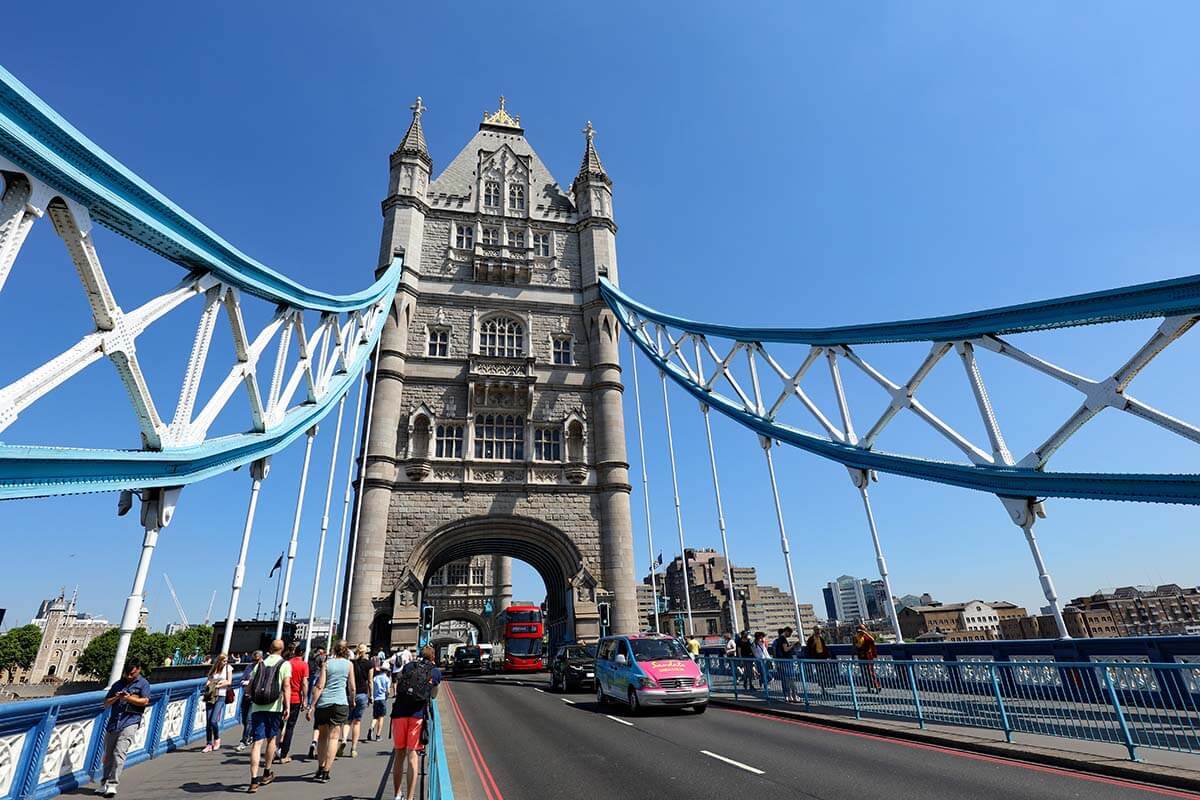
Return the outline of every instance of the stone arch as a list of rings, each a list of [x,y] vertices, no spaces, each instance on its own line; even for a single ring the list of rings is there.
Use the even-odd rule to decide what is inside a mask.
[[[522,516],[494,514],[465,518],[440,527],[417,542],[409,553],[405,570],[396,587],[397,603],[416,601],[415,595],[423,590],[430,576],[445,564],[472,556],[491,555],[509,556],[526,562],[540,575],[547,590],[546,624],[551,633],[552,642],[569,641],[577,638],[575,628],[580,616],[591,619],[595,616],[595,580],[576,543],[560,529],[543,521]],[[582,635],[595,635],[589,630],[577,632]]]
[[[492,621],[488,618],[469,609],[461,608],[440,609],[435,618],[435,624],[450,621],[464,621],[474,626],[479,631],[480,643],[492,642]]]

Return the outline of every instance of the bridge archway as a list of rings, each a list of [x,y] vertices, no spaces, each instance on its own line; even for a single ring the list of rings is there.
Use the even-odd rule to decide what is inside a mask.
[[[436,529],[416,543],[409,552],[406,568],[393,594],[394,602],[392,639],[395,644],[417,639],[416,627],[420,603],[431,575],[446,564],[475,556],[500,555],[524,561],[538,573],[546,588],[546,623],[552,645],[598,635],[598,614],[596,608],[596,580],[579,549],[569,536],[560,529],[543,521],[523,516],[494,514],[461,519]],[[475,612],[466,611],[483,632],[484,624],[491,630],[491,622]]]
[[[435,618],[435,633],[438,624],[445,622],[465,622],[475,628],[478,632],[480,643],[487,643],[492,641],[493,624],[490,618],[465,608],[440,609]]]

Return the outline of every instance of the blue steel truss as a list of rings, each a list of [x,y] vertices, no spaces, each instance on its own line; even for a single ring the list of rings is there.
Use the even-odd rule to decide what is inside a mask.
[[[259,339],[280,335],[283,353],[294,330],[299,344],[305,342],[304,312],[320,314],[322,320],[312,345],[323,336],[321,356],[305,356],[304,370],[297,370],[272,414],[259,413],[249,432],[212,438],[205,436],[210,417],[201,426],[189,415],[196,389],[190,388],[188,415],[171,424],[158,418],[151,403],[149,414],[140,411],[144,440],[149,432],[151,443],[144,450],[78,449],[47,446],[0,445],[0,499],[153,487],[183,486],[268,456],[284,448],[333,409],[369,359],[386,320],[403,269],[400,256],[367,288],[352,294],[336,295],[310,289],[242,253],[164,196],[75,129],[6,70],[0,67],[0,169],[6,184],[3,209],[10,216],[0,220],[0,287],[29,226],[49,210],[56,224],[76,236],[68,245],[84,245],[90,220],[102,224],[187,270],[181,285],[135,312],[123,313],[115,304],[94,252],[74,257],[83,278],[97,318],[96,345],[87,340],[16,384],[0,388],[0,423],[9,424],[23,407],[21,396],[39,396],[96,359],[125,344],[127,362],[135,362],[134,348],[123,339],[123,324],[140,312],[142,329],[180,303],[183,296],[204,296],[208,302],[191,358],[202,370],[214,318],[224,306],[236,326],[242,325],[238,291],[275,304],[276,317]],[[245,377],[249,392],[256,393],[254,370],[261,347],[227,378],[227,383]],[[137,405],[141,366],[133,363],[121,373]],[[287,400],[305,378],[308,397],[293,406]],[[198,371],[189,363],[188,377],[199,383]],[[281,387],[272,385],[271,398],[276,401]]]
[[[1193,474],[1142,474],[1054,472],[1043,468],[1050,454],[1104,406],[1117,407],[1147,419],[1195,441],[1200,431],[1121,394],[1137,371],[1194,324],[1200,312],[1200,275],[952,316],[828,328],[754,328],[697,322],[660,312],[630,297],[602,278],[600,294],[644,355],[690,395],[763,437],[784,442],[855,470],[878,471],[1017,498],[1053,497],[1200,504],[1200,476]],[[988,430],[994,432],[992,457],[969,443],[934,417],[932,424],[966,451],[971,463],[963,464],[877,450],[869,439],[857,440],[849,424],[840,432],[809,405],[830,434],[827,438],[778,421],[772,409],[762,402],[755,373],[755,398],[741,389],[726,368],[738,349],[745,350],[753,362],[779,367],[768,354],[768,344],[810,345],[810,356],[783,393],[796,390],[808,365],[823,353],[832,361],[851,361],[898,395],[910,390],[889,409],[891,414],[918,402],[910,396],[935,361],[955,346],[970,359],[973,346],[1016,357],[1023,363],[1091,394],[1078,412],[1037,451],[1016,464],[1008,455],[976,370],[974,383]],[[1109,382],[1089,381],[1020,351],[999,337],[1006,334],[1145,318],[1166,318],[1161,329]],[[931,358],[906,385],[891,383],[859,359],[852,345],[929,341]],[[722,359],[709,343],[717,338],[733,342],[733,350]],[[709,376],[704,375],[701,351],[711,356]],[[717,391],[716,382],[722,377],[734,392]],[[880,429],[890,418],[887,413],[875,426]],[[695,361],[684,354],[694,345]],[[791,374],[777,368],[780,377]]]

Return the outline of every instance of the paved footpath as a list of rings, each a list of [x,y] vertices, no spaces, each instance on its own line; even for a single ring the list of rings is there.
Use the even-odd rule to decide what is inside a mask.
[[[249,783],[249,749],[240,753],[235,750],[241,731],[240,726],[226,730],[222,748],[218,753],[202,754],[203,741],[132,767],[123,775],[118,796],[121,800],[169,800],[207,795],[222,796],[232,793],[245,794]],[[307,759],[308,744],[311,740],[311,723],[303,722],[296,731],[291,764],[276,765],[277,780],[262,789],[255,796],[267,800],[389,800],[393,797],[391,781],[392,741],[385,738],[382,742],[358,743],[358,758],[343,757],[337,760],[332,771],[333,779],[322,785],[311,780],[316,768],[315,759]],[[98,785],[89,785],[69,794],[78,796],[95,796]]]

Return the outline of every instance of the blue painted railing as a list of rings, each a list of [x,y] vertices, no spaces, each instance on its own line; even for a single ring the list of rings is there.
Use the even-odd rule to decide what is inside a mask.
[[[103,707],[104,690],[82,694],[0,704],[0,800],[22,800],[52,797],[99,779],[102,771],[104,725],[108,718],[108,709]],[[200,696],[206,679],[195,679],[151,686],[151,703],[146,711],[133,747],[125,762],[125,769],[181,747],[205,735],[205,706]],[[238,724],[239,700],[225,706],[222,729]]]
[[[816,712],[833,711],[855,716],[908,719],[923,727],[928,723],[997,730],[1010,742],[1015,732],[1114,744],[1125,748],[1131,760],[1138,760],[1137,748],[1151,748],[1200,755],[1200,663],[1156,663],[1109,661],[1062,662],[1031,655],[1000,662],[981,656],[963,656],[953,661],[932,657],[901,660],[882,657],[872,661],[859,661],[848,657],[820,660],[732,659],[706,655],[700,660],[714,697]]]
[[[428,773],[427,780],[429,800],[453,800],[454,795],[450,777],[439,709],[436,700],[431,703],[431,724],[429,742],[427,749],[427,763]]]

